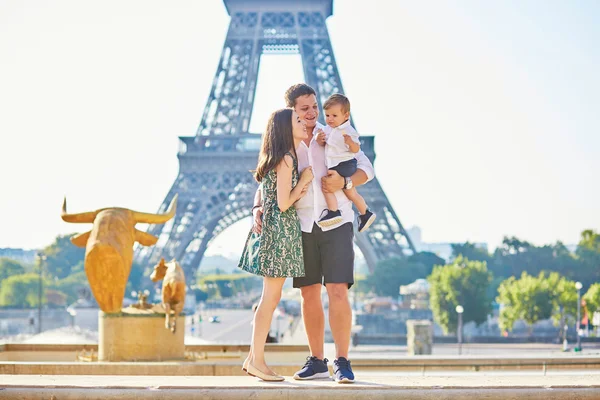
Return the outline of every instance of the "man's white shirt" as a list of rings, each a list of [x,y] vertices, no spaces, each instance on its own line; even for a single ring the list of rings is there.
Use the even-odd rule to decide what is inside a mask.
[[[325,146],[319,145],[316,141],[316,133],[319,129],[324,130],[325,127],[318,122],[313,131],[314,134],[309,147],[302,141],[296,150],[298,159],[298,168],[300,172],[310,165],[312,167],[314,178],[305,195],[295,203],[296,210],[300,220],[302,232],[311,233],[315,222],[319,220],[324,209],[328,208],[322,191],[321,182],[321,178],[327,175],[328,170],[325,153]],[[342,190],[338,190],[335,194],[338,202],[338,208],[342,214],[343,224],[320,228],[324,231],[332,230],[348,222],[354,222],[355,214],[352,208],[352,202],[347,198]],[[367,175],[369,181],[374,178],[374,169],[372,164],[362,150],[355,154],[358,164],[358,168],[364,171]]]

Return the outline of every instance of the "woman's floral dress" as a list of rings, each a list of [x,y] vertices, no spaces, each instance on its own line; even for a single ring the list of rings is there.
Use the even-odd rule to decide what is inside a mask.
[[[250,231],[238,267],[248,272],[265,277],[301,277],[305,276],[303,257],[301,228],[295,207],[289,207],[285,212],[281,212],[277,203],[277,176],[275,168],[266,174],[261,183],[263,214],[262,231],[260,235]],[[297,160],[290,154],[295,162],[292,175],[292,188],[297,185],[299,178],[297,167]]]

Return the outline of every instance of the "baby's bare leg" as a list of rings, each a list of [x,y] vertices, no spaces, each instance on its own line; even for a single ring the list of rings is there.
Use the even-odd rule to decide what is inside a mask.
[[[334,193],[324,193],[328,209],[332,211],[336,211],[338,210],[338,206],[337,199]]]
[[[363,197],[359,194],[355,188],[350,188],[352,189],[345,189],[344,192],[348,198],[352,201],[357,208],[360,214],[362,215],[366,213],[367,209],[367,205]]]

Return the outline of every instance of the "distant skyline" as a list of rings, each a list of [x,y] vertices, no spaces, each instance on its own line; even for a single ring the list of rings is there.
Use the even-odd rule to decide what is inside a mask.
[[[376,174],[404,227],[420,226],[424,242],[486,242],[492,251],[506,234],[540,245],[557,242],[576,244],[583,229],[600,229],[600,96],[600,2],[590,0],[572,1],[438,2],[336,0],[328,26],[344,89],[351,101],[354,121],[361,135],[375,135]],[[156,211],[178,174],[178,136],[194,136],[207,100],[230,19],[221,0],[183,0],[167,3],[155,0],[103,1],[63,0],[0,0],[0,154],[1,188],[0,248],[43,248],[59,234],[84,231],[89,226],[63,223],[59,218],[63,195],[74,212],[116,205],[148,212]],[[268,56],[262,58],[251,131],[261,133],[270,112],[283,106],[283,90],[303,79],[299,55]],[[251,221],[245,220],[226,230],[209,248],[207,253],[238,252]]]

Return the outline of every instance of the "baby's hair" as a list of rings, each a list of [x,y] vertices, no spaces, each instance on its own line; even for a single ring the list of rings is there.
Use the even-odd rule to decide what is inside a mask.
[[[335,105],[341,105],[342,111],[345,112],[349,113],[350,111],[350,103],[348,99],[345,95],[337,93],[335,93],[330,96],[325,102],[322,109],[326,110],[332,106]]]

